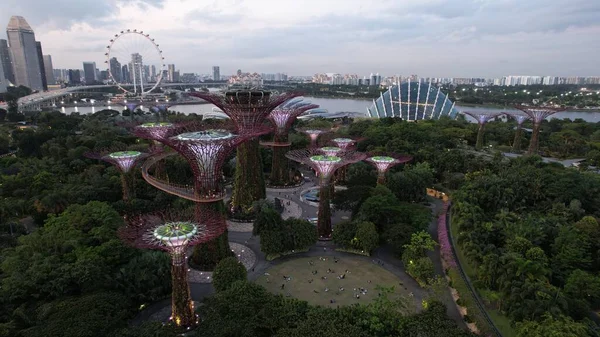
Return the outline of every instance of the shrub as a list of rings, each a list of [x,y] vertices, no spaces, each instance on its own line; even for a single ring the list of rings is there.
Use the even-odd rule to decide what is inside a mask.
[[[213,285],[216,291],[222,291],[228,289],[233,282],[241,280],[246,280],[247,274],[246,268],[234,257],[229,257],[220,261],[217,265],[213,274]]]
[[[345,247],[350,247],[353,239],[355,238],[357,227],[356,223],[349,221],[345,221],[335,225],[335,229],[333,232],[333,240],[335,243]]]
[[[370,253],[373,250],[378,246],[379,238],[376,227],[373,223],[369,222],[362,222],[357,225],[356,234],[356,247]]]
[[[305,249],[315,244],[318,239],[318,233],[316,227],[314,226],[308,221],[300,219],[291,218],[284,221],[284,226],[290,230],[288,232],[292,234],[291,247],[285,247],[286,251],[293,250],[298,250]]]

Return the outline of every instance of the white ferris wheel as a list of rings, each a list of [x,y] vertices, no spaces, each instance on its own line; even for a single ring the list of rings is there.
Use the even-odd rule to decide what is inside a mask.
[[[120,89],[126,94],[143,96],[155,90],[160,84],[163,78],[165,68],[164,59],[162,52],[155,40],[142,31],[127,29],[115,34],[107,48],[105,64],[107,68],[110,80]]]

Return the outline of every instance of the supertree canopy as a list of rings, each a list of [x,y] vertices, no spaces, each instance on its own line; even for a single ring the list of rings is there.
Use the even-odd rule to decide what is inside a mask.
[[[468,112],[461,112],[472,117],[477,120],[478,124],[478,132],[477,136],[476,149],[481,149],[483,146],[483,136],[486,123],[490,120],[494,118],[503,114],[504,113],[498,113],[476,112],[472,112],[466,111]]]
[[[231,200],[232,209],[244,213],[251,212],[253,203],[266,197],[265,183],[259,149],[259,142],[257,136],[271,132],[271,127],[265,128],[264,122],[273,109],[292,98],[298,96],[298,93],[286,93],[278,95],[272,95],[270,91],[250,90],[227,91],[224,95],[215,93],[195,92],[189,95],[203,99],[217,106],[234,122],[237,134],[250,137],[249,141],[237,147],[237,153],[234,188]]]
[[[543,107],[532,107],[519,105],[519,106],[514,107],[520,110],[528,116],[532,120],[533,124],[533,129],[529,147],[527,153],[528,154],[534,154],[538,152],[539,146],[539,135],[542,121],[546,118],[556,113],[565,110],[561,108]]]
[[[335,156],[343,150],[339,147],[323,147],[319,149],[326,155],[329,156]]]
[[[412,160],[413,158],[412,156],[392,154],[380,155],[372,153],[366,160],[368,162],[374,165],[378,172],[378,177],[377,184],[385,184],[385,175],[388,170],[392,167],[396,165],[406,163]]]
[[[531,118],[527,115],[512,113],[506,113],[506,115],[511,117],[515,119],[517,123],[517,125],[514,139],[513,143],[512,150],[515,154],[521,150],[522,126],[525,121],[530,119]]]
[[[273,149],[272,166],[270,180],[271,184],[277,186],[285,186],[290,184],[291,180],[288,159],[284,156],[290,149],[290,144],[288,138],[289,130],[297,117],[306,111],[320,107],[305,101],[301,98],[296,98],[288,101],[274,109],[267,117],[275,127],[273,142],[265,142],[260,144],[271,146]]]
[[[157,122],[161,122],[161,119],[166,121],[167,116],[166,115],[168,111],[168,110],[172,105],[162,102],[156,102],[151,105],[150,110],[155,113],[157,118]]]
[[[300,150],[292,150],[285,155],[290,159],[306,165],[310,167],[316,171],[318,175],[320,188],[319,193],[318,228],[320,239],[327,240],[331,238],[332,229],[331,220],[331,207],[330,203],[331,197],[331,188],[330,184],[333,173],[338,169],[343,166],[360,161],[365,159],[366,154],[352,151],[347,151],[339,152],[337,156],[330,156],[326,155],[319,149],[304,149]]]
[[[213,223],[214,219],[204,216],[205,221],[200,223],[187,219],[190,217],[168,214],[170,215],[153,215],[139,216],[131,221],[131,225],[119,229],[119,236],[127,243],[135,247],[142,248],[163,250],[169,252],[171,256],[172,292],[172,314],[170,319],[176,326],[188,329],[198,324],[199,317],[195,314],[188,281],[186,257],[186,251],[188,247],[209,241],[221,235],[223,229]]]
[[[330,129],[318,128],[299,128],[298,131],[307,134],[311,141],[310,145],[311,149],[317,147],[317,143],[319,136],[323,134],[331,131]]]
[[[346,151],[353,148],[361,139],[356,139],[344,137],[338,137],[331,140],[336,146]],[[347,171],[347,166],[345,166],[340,168],[340,169],[336,171],[336,182],[342,182],[346,181]]]
[[[121,151],[113,149],[111,150],[104,150],[96,152],[89,152],[84,154],[87,158],[102,160],[115,166],[121,173],[121,179],[123,195],[123,201],[129,201],[133,197],[132,193],[133,189],[131,188],[132,180],[128,176],[134,166],[149,155],[149,154],[136,151]]]

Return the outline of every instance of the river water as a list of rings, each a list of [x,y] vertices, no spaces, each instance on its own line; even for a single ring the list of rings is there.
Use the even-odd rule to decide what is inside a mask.
[[[320,106],[320,108],[326,109],[330,112],[355,112],[366,113],[367,109],[373,102],[368,100],[350,99],[322,98],[306,97],[306,99]],[[565,111],[557,113],[550,117],[562,119],[567,118],[573,120],[578,119],[582,119],[588,122],[600,122],[600,112]],[[186,114],[194,113],[201,114],[205,114],[213,112],[214,105],[210,104],[200,104],[196,105],[177,105],[170,108],[170,110],[180,112]],[[61,108],[62,113],[70,114],[74,112],[78,112],[82,114],[89,114],[108,108],[105,106],[93,106],[91,107],[66,107]],[[513,109],[507,109],[503,110],[499,109],[483,107],[467,107],[455,106],[460,111],[481,111],[485,112],[504,111],[508,112],[517,111]],[[119,106],[107,106],[110,108],[117,110],[123,109]],[[469,121],[476,122],[470,117],[466,117]]]

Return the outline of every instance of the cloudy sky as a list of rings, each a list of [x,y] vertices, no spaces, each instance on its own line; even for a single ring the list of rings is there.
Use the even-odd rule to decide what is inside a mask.
[[[35,31],[37,39],[42,42],[44,53],[52,55],[55,68],[82,68],[82,61],[95,61],[102,69],[108,40],[122,29],[135,28],[151,34],[160,45],[167,63],[174,63],[181,72],[210,73],[212,65],[220,65],[222,74],[231,74],[237,70],[263,72],[285,72],[291,75],[310,75],[323,72],[354,73],[365,75],[371,73],[449,77],[495,77],[508,75],[600,76],[600,0],[594,0],[254,0],[0,0],[0,27],[6,27],[11,14],[24,16]]]

